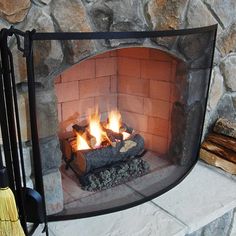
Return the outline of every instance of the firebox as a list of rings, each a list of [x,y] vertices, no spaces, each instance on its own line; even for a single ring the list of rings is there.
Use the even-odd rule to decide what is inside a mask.
[[[32,31],[22,32],[12,28],[2,32],[1,46],[2,58],[6,54],[9,61],[1,64],[9,66],[9,75],[3,73],[2,90],[4,97],[4,110],[6,110],[7,128],[2,117],[1,125],[6,163],[13,189],[17,189],[20,197],[21,182],[14,183],[14,175],[24,179],[24,162],[22,156],[22,125],[31,136],[25,144],[32,148],[33,158],[35,190],[42,196],[43,206],[43,220],[27,218],[27,211],[24,219],[34,223],[86,217],[117,211],[140,204],[162,194],[178,184],[191,170],[197,161],[203,126],[215,45],[216,25],[202,28],[165,31],[132,32],[44,33]],[[27,74],[27,81],[16,83],[14,72],[14,59],[7,44],[7,38],[13,35],[16,37],[16,44],[26,58],[25,70]],[[52,51],[61,54],[61,60],[48,60],[44,58],[48,50],[54,50],[47,42],[66,44],[70,39],[84,45],[85,50],[79,55],[73,55],[66,50],[62,52]],[[26,105],[29,109],[29,115],[24,123],[17,99],[17,91],[21,91]],[[104,51],[96,51],[96,44],[103,45]],[[23,198],[18,199],[23,211],[25,207]],[[12,166],[13,155],[21,160],[21,164],[15,161]],[[49,177],[53,170],[57,178]],[[18,59],[17,65],[24,66]],[[42,67],[42,60],[48,67]],[[8,75],[12,79],[9,86]],[[10,144],[12,151],[7,150]],[[13,86],[13,93],[9,87]]]
[[[141,47],[131,47],[106,52],[86,60],[64,71],[55,81],[56,94],[58,99],[60,127],[59,135],[62,145],[62,153],[67,164],[66,168],[70,167],[79,177],[81,186],[87,189],[105,189],[125,180],[131,180],[131,176],[139,176],[147,173],[150,167],[149,163],[143,160],[151,157],[153,153],[158,153],[158,156],[167,156],[170,143],[172,106],[177,98],[178,94],[175,82],[176,76],[176,69],[181,62],[173,56],[157,49]],[[106,168],[95,176],[93,170],[101,167]],[[122,165],[116,163],[126,160]],[[114,164],[111,169],[105,167]],[[129,160],[130,157],[137,157],[133,160]],[[114,172],[111,178],[110,170]],[[69,98],[64,94],[69,93]],[[72,116],[74,120],[70,122]],[[73,132],[68,131],[72,128]]]

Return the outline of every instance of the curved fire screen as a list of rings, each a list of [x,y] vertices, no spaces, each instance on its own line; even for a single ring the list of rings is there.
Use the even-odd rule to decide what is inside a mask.
[[[212,65],[215,42],[216,26],[204,28],[157,32],[77,33],[34,33],[30,35],[33,46],[32,52],[34,63],[31,56],[28,60],[30,92],[29,102],[32,110],[36,109],[36,113],[31,115],[33,154],[41,158],[46,207],[49,220],[55,220],[84,217],[116,211],[137,205],[160,195],[177,185],[191,170],[197,161],[202,132]],[[32,101],[35,96],[36,108]]]

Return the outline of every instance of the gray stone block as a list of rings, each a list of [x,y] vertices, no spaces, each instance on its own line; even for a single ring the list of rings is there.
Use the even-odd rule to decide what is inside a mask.
[[[98,31],[104,32],[109,31],[111,25],[113,21],[113,11],[106,5],[105,5],[104,1],[97,1],[99,2],[95,2],[90,8],[89,6],[89,15],[94,25]]]
[[[59,67],[63,59],[63,54],[60,41],[53,40],[51,41],[34,41],[34,67],[35,77],[36,81],[44,83],[44,88],[48,83],[48,75],[58,67]],[[25,31],[26,30],[30,30],[35,29],[40,32],[55,32],[54,24],[50,15],[50,13],[41,7],[40,7],[33,4],[29,11],[27,16],[27,20],[23,26],[21,24],[21,30]],[[25,61],[22,57],[22,53],[17,50],[16,42],[14,42],[13,53],[14,62],[16,79],[17,82],[25,81],[27,77],[27,73]]]
[[[150,29],[155,30],[162,30],[177,29],[181,28],[184,22],[184,16],[186,13],[187,6],[188,4],[188,0],[170,1],[161,1],[152,0],[148,1],[145,1],[148,3],[144,6],[146,21]],[[171,48],[175,42],[176,38],[177,37],[164,37],[162,38],[156,38],[152,40],[159,45],[160,45],[164,46],[168,48]]]
[[[58,28],[58,31],[71,32],[91,32],[92,29],[89,23],[89,19],[87,17],[86,10],[81,0],[69,0],[71,1],[63,0],[52,1],[51,6],[52,14]],[[75,40],[68,40],[63,43],[65,54],[65,59],[69,64],[73,64],[78,62],[82,57],[90,55],[94,48],[94,41],[90,40],[81,40],[83,41]],[[63,8],[63,14],[61,13]]]
[[[236,111],[236,93],[235,93],[231,95],[233,103],[235,109]]]
[[[145,15],[146,15],[146,20],[150,26],[151,27],[155,30],[176,29],[180,28],[184,21],[184,15],[186,11],[187,7],[188,0],[172,1],[164,1],[162,2],[160,1],[151,0],[147,2],[147,6],[145,6],[147,11]]]
[[[230,232],[230,236],[235,236],[236,234],[236,207],[234,210],[234,217],[232,223],[231,231]],[[235,178],[236,180],[236,175]]]
[[[61,178],[61,174],[59,170],[54,170],[54,172],[47,174],[43,176],[44,188],[45,194],[46,210],[48,215],[56,214],[57,213],[63,210],[63,192]]]
[[[215,109],[218,103],[224,92],[224,83],[223,78],[220,72],[218,67],[215,67],[212,72],[212,77],[210,89],[209,94],[208,105],[207,107],[209,111]]]
[[[190,28],[199,27],[213,25],[218,23],[217,20],[216,20],[208,9],[206,5],[200,0],[194,0],[196,1],[191,1],[189,2],[189,6],[187,14],[186,19],[187,28]]]
[[[26,178],[30,178],[30,177],[32,173],[32,162],[31,147],[23,147],[23,155],[24,165]]]
[[[209,33],[202,33],[200,34],[194,34],[188,35],[181,37],[178,43],[179,50],[181,51],[186,58],[191,60],[195,60],[205,54],[206,49],[208,48],[210,43],[212,43],[212,41],[210,41],[212,35]]]
[[[236,50],[236,22],[234,22],[230,25],[218,36],[217,43],[216,45],[220,52],[222,56],[223,57],[224,57],[231,52],[235,52]]]
[[[139,31],[143,30],[134,22],[130,21],[124,21],[126,22],[121,22],[113,23],[110,28],[110,31],[118,32],[133,31]],[[142,44],[144,41],[144,39],[111,39],[113,40],[109,40],[111,47],[116,47],[121,45],[138,44]]]
[[[144,30],[146,26],[146,22],[145,21],[143,8],[144,2],[142,1],[130,0],[126,1],[122,0],[117,0],[115,1],[106,1],[106,5],[113,11],[113,25],[117,24],[121,22],[125,23],[126,22],[132,22],[132,25],[136,25],[137,28]]]
[[[207,111],[204,124],[204,136],[209,132],[211,132],[214,125],[214,124],[218,118],[222,117],[231,120],[235,120],[236,118],[236,108],[234,105],[233,100],[233,96],[232,96],[229,94],[224,94],[219,101],[215,109],[209,110],[207,110]]]
[[[204,101],[207,95],[207,87],[209,80],[210,69],[207,70],[196,70],[190,71],[188,78],[188,96],[187,101],[188,105],[190,105],[197,101]]]
[[[236,118],[236,113],[233,102],[231,95],[227,94],[225,94],[220,101],[217,108],[217,118],[223,117],[230,120],[235,120]]]
[[[201,127],[203,120],[203,111],[202,106],[200,102],[196,102],[190,106],[185,105],[180,103],[175,103],[172,110],[171,119],[172,124],[171,131],[172,140],[171,140],[169,153],[168,154],[170,159],[175,161],[175,163],[182,165],[187,165],[191,163],[196,156],[198,149],[198,145],[201,139],[199,126]]]
[[[204,4],[205,3],[209,10],[214,15],[216,15],[219,23],[223,27],[227,27],[230,23],[236,19],[235,11],[236,7],[236,1],[232,0],[223,1],[221,0],[203,0]]]
[[[230,235],[231,227],[232,227],[233,215],[233,210],[229,212],[218,218],[202,228],[190,234],[185,235],[187,236],[226,236]]]
[[[58,124],[57,103],[57,99],[54,90],[42,90],[36,92],[36,106],[37,118],[39,137],[43,138],[57,134],[58,130]]]
[[[53,136],[45,138],[39,140],[40,150],[42,166],[42,170],[43,174],[45,174],[49,173],[55,169],[58,169],[56,168],[60,167],[62,158],[62,153],[61,153],[59,141],[57,136]]]
[[[231,53],[233,54],[230,54],[224,59],[220,65],[220,68],[222,73],[224,77],[225,83],[228,90],[232,92],[236,92],[236,53]]]
[[[32,0],[34,4],[41,6],[47,5],[50,4],[51,0]]]

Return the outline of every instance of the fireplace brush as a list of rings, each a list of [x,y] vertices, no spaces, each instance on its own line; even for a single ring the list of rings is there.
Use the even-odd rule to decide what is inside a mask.
[[[20,221],[17,209],[14,195],[11,189],[14,189],[14,182],[12,172],[12,166],[8,164],[11,163],[11,158],[10,145],[8,137],[7,123],[6,116],[6,111],[4,95],[3,82],[1,63],[0,64],[0,124],[3,142],[4,144],[5,163],[9,166],[11,177],[9,182],[9,180],[7,168],[3,166],[3,159],[2,152],[0,146],[0,235],[13,236],[11,235],[21,236],[25,235]]]
[[[9,187],[8,179],[7,170],[3,165],[3,159],[1,151],[1,146],[0,149],[0,235],[13,236],[23,236],[25,235],[20,222],[18,214],[15,200],[14,195],[12,191]]]

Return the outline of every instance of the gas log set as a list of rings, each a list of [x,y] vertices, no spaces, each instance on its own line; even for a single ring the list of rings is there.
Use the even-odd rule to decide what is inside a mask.
[[[72,169],[78,177],[82,188],[89,191],[96,191],[106,189],[126,182],[132,179],[145,174],[149,171],[149,164],[145,161],[142,158],[146,152],[144,145],[144,141],[143,137],[126,124],[122,122],[121,115],[116,109],[110,112],[106,121],[101,121],[97,111],[86,120],[72,126],[73,132],[66,135],[67,137],[62,139],[62,146],[63,156],[66,163],[66,167]]]

